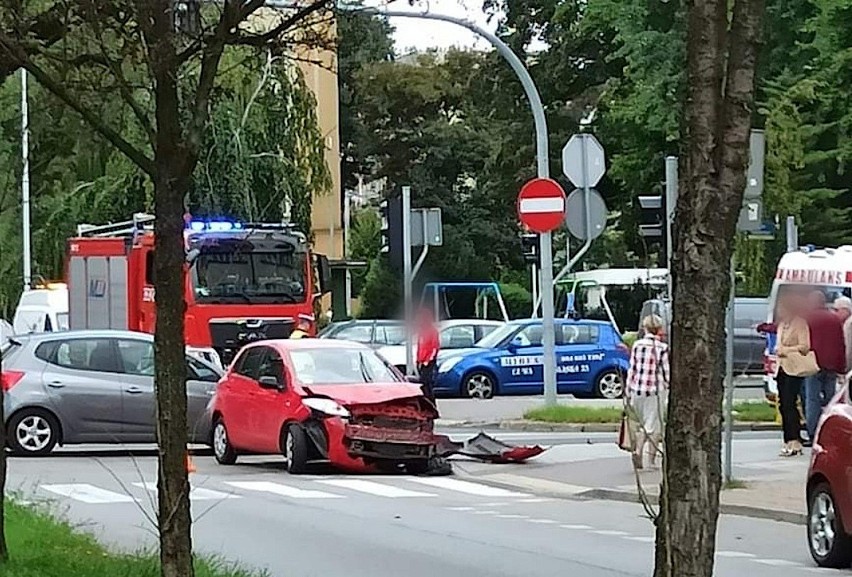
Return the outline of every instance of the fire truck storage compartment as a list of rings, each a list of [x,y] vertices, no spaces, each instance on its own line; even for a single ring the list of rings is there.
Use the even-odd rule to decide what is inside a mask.
[[[78,254],[70,257],[68,267],[69,281],[68,285],[69,299],[69,323],[71,329],[128,329],[128,260],[126,254],[87,256]]]

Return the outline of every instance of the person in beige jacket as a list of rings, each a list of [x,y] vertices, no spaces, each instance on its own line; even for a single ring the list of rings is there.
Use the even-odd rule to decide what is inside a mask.
[[[805,320],[797,314],[798,307],[794,295],[785,295],[785,298],[779,300],[777,313],[778,325],[777,353],[779,361],[779,367],[776,379],[778,387],[779,409],[781,417],[784,440],[784,446],[780,455],[786,457],[802,455],[802,443],[800,435],[801,423],[797,402],[803,383],[803,376],[798,376],[801,372],[802,359],[810,352],[809,328]]]

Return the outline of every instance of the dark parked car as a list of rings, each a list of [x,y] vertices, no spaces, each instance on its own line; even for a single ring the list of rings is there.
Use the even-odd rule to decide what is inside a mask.
[[[734,375],[760,375],[764,374],[763,358],[766,341],[764,336],[756,331],[759,324],[766,322],[768,311],[768,298],[736,297],[734,305]],[[649,300],[644,303],[639,321],[639,333],[641,337],[641,319],[650,314],[656,314],[662,317],[666,325],[670,330],[670,306],[662,300]]]
[[[401,321],[391,320],[351,320],[332,323],[320,332],[317,338],[344,340],[366,344],[374,348],[400,344],[405,338],[405,327]]]

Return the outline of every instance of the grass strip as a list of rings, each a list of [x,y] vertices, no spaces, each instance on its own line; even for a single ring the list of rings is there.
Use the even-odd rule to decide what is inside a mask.
[[[577,405],[556,405],[556,406],[532,408],[524,413],[524,419],[532,421],[551,423],[585,424],[616,423],[620,422],[622,411],[621,407],[588,407]],[[734,404],[734,420],[742,422],[773,422],[775,418],[775,407],[765,402],[759,401],[757,402],[739,402]]]
[[[111,552],[98,543],[93,536],[75,530],[69,523],[58,520],[41,508],[23,505],[7,500],[6,509],[6,533],[11,559],[5,564],[0,564],[0,576],[17,577],[159,577],[159,561],[156,554],[148,553],[125,554]],[[257,577],[257,573],[249,572],[215,560],[196,560],[196,577]]]

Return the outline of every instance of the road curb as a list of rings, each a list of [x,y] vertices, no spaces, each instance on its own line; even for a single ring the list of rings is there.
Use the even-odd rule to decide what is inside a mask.
[[[538,496],[569,500],[595,500],[614,501],[630,503],[640,503],[638,494],[633,492],[614,489],[600,488],[584,488],[566,484],[563,490],[555,488],[556,483],[551,483],[551,488],[534,490],[527,484],[523,484],[508,482],[504,479],[492,479],[489,474],[474,475],[454,467],[454,475],[463,478],[474,479],[478,482],[509,490],[533,492]],[[800,512],[733,504],[720,503],[720,514],[730,515],[776,521],[799,525],[806,524],[806,515]],[[658,497],[654,495],[647,495],[651,504],[658,505]],[[537,480],[534,476],[531,480]]]
[[[807,518],[806,514],[798,512],[726,503],[720,503],[719,512],[723,514],[771,520],[800,525],[804,525]],[[612,489],[596,488],[577,494],[578,497],[590,499],[640,503],[637,493]],[[658,505],[658,497],[654,495],[647,495],[648,500],[653,504]]]
[[[520,432],[579,432],[595,433],[618,432],[619,423],[588,423],[584,424],[570,423],[551,423],[521,420],[493,421],[472,421],[439,419],[435,422],[437,426],[462,428],[500,430]],[[752,431],[780,431],[780,425],[776,423],[762,422],[741,422],[733,424],[733,431],[737,432]]]

